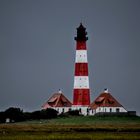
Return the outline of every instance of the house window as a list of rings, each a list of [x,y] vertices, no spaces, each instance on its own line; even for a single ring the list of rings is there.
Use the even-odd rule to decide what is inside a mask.
[[[105,111],[106,113],[106,109],[105,107]]]
[[[87,107],[87,116],[89,113],[89,109]]]
[[[64,113],[64,107],[62,110],[62,113]]]
[[[71,111],[71,108],[69,108],[69,111]]]
[[[120,112],[120,109],[118,108],[116,108],[116,112]]]
[[[110,112],[112,112],[112,108],[110,108]]]

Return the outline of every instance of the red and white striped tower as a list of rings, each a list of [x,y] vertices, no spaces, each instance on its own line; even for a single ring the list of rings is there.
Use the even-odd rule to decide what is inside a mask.
[[[87,35],[86,29],[81,23],[79,27],[77,29],[77,37],[75,37],[76,43],[76,51],[75,68],[74,84],[73,97],[73,105],[75,106],[88,107],[90,104],[90,96],[89,81],[88,72],[88,68],[87,53],[86,42],[88,39],[89,38],[85,36]]]

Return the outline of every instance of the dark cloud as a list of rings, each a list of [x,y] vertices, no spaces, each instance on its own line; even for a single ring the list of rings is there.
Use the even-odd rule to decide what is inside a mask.
[[[140,62],[139,64],[140,56],[139,54],[140,50],[140,7],[139,9],[140,1],[126,0],[121,1],[115,0],[102,0],[98,1],[94,0],[79,0],[75,1],[63,0],[56,1],[52,0],[29,0],[20,1],[18,0],[1,0],[0,3],[0,109],[3,110],[10,106],[18,106],[26,110],[40,109],[41,105],[50,97],[52,93],[57,91],[58,89],[62,89],[66,96],[72,100],[72,94],[74,75],[75,44],[74,37],[76,34],[76,29],[81,21],[87,29],[89,39],[87,43],[88,49],[88,55],[90,79],[90,84],[92,101],[96,98],[103,89],[107,87],[112,94],[117,98],[126,109],[131,110],[137,110],[140,114],[140,104],[139,100],[140,96],[139,92],[140,90],[139,82],[140,76],[139,72],[140,70]]]

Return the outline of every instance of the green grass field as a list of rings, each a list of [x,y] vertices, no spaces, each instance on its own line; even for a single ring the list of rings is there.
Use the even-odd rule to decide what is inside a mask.
[[[48,120],[32,121],[16,123],[8,124],[0,124],[0,140],[52,140],[109,140],[107,139],[114,140],[140,140],[140,117],[98,117],[88,116],[86,117],[81,116],[77,117],[74,117],[60,118]]]

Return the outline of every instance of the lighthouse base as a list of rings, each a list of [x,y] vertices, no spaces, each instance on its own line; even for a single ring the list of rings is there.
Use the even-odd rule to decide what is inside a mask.
[[[89,107],[90,106],[86,106],[80,105],[82,106],[78,105],[72,105],[71,109],[74,110],[79,110],[79,113],[82,115],[87,116],[88,115],[92,115],[92,113]]]

